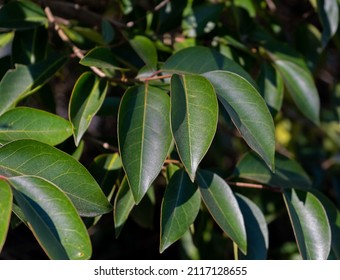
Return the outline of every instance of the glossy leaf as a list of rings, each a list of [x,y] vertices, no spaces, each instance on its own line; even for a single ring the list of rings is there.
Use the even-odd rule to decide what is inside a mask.
[[[156,69],[158,60],[157,51],[152,41],[146,37],[138,35],[129,41],[131,46],[138,55],[144,62],[147,65],[151,67]]]
[[[72,128],[70,123],[66,120],[56,115],[41,110],[25,107],[19,107],[10,110],[0,116],[0,143],[4,144],[11,141],[25,138],[34,139],[50,145],[56,145],[64,141],[72,135]]]
[[[320,202],[312,193],[300,191],[293,189],[284,191],[284,198],[293,228],[299,250],[303,259],[307,259],[311,260],[316,259],[327,259],[330,251],[331,243],[331,231],[326,213],[324,208]]]
[[[108,87],[108,82],[96,76],[91,72],[86,72],[81,75],[74,86],[69,105],[69,117],[73,127],[74,138],[77,146],[86,131],[90,124],[93,118],[99,110],[105,98]]]
[[[114,202],[114,213],[113,211],[114,216],[115,234],[116,238],[118,238],[125,223],[128,218],[130,213],[135,205],[135,203],[133,195],[131,191],[127,180],[125,176],[120,186]]]
[[[170,105],[170,99],[166,92],[151,86],[131,87],[126,91],[121,101],[118,117],[118,132],[119,148],[124,169],[135,200],[137,204],[139,203],[153,181],[159,173],[169,150],[172,140],[169,117]]]
[[[89,66],[90,67],[92,66],[101,68],[106,69],[121,69],[119,66],[117,61],[112,53],[109,49],[102,47],[97,47],[88,52],[80,61],[79,63],[85,66]]]
[[[6,181],[1,178],[0,179],[0,253],[2,250],[3,246],[6,239],[9,226],[10,222],[12,207],[12,192],[10,187]]]
[[[65,57],[56,56],[52,56],[47,59],[36,64],[28,66],[20,65],[16,65],[15,69],[7,71],[0,83],[0,115],[12,107],[14,107],[20,100],[36,91],[44,85],[64,64],[68,59]]]
[[[201,199],[196,185],[192,183],[185,171],[182,169],[176,172],[171,178],[164,195],[161,209],[161,226],[160,249],[161,253],[173,243],[182,237],[196,218],[200,207]]]
[[[55,148],[43,143],[33,140],[24,139],[11,142],[5,145],[0,148],[0,175],[10,177],[23,175],[38,176],[46,180],[60,188],[71,200],[77,209],[80,215],[87,216],[97,216],[109,212],[112,208],[97,183],[85,168],[71,156]]]
[[[235,125],[248,145],[257,153],[259,154],[270,168],[274,171],[275,138],[274,131],[274,123],[269,111],[264,100],[253,86],[247,82],[244,78],[234,73],[222,71],[215,71],[204,74],[204,75],[213,85],[219,99]]]
[[[208,150],[211,144],[215,134],[217,126],[218,112],[218,105],[216,95],[212,86],[207,79],[198,75],[180,75],[174,74],[171,79],[171,127],[179,155],[192,181],[194,181],[196,171],[199,164]]]
[[[264,63],[261,69],[261,72],[258,81],[260,92],[273,116],[275,116],[281,109],[282,104],[283,100],[284,88],[283,81],[281,75],[277,71],[277,70],[267,63]]]
[[[322,43],[323,47],[325,47],[330,39],[331,39],[336,32],[338,28],[339,24],[339,3],[335,0],[318,0],[317,3],[317,10],[319,17],[320,20],[323,27],[322,34]]]
[[[320,121],[319,119],[320,103],[319,96],[312,76],[310,72],[299,65],[287,60],[277,60],[273,62],[282,76],[285,85],[292,97],[295,103],[301,112],[309,119],[313,122],[318,125]]]
[[[31,1],[22,0],[20,1],[14,1],[7,4],[3,6],[0,10],[0,28],[28,29],[39,25],[43,25],[47,23],[47,19],[42,9],[36,4]]]
[[[247,254],[245,255],[241,253],[239,257],[240,259],[257,260],[265,260],[267,257],[267,252],[269,244],[269,236],[267,224],[265,218],[263,214],[256,204],[246,197],[237,193],[236,198],[242,213],[244,220],[246,230],[247,240]]]
[[[169,58],[163,65],[162,70],[166,72],[187,74],[194,73],[201,74],[207,72],[217,70],[223,70],[232,72],[237,74],[244,78],[255,87],[257,87],[256,84],[248,73],[240,66],[232,60],[224,56],[215,50],[210,48],[199,46],[186,48],[176,53]]]
[[[91,242],[86,228],[73,205],[67,196],[55,185],[39,177],[31,176],[20,176],[7,179],[14,188],[14,195],[16,200],[23,212],[29,224],[29,226],[40,244],[51,259],[89,259],[92,253]]]
[[[243,216],[238,203],[232,191],[227,183],[220,177],[218,175],[208,171],[199,170],[197,174],[197,181],[202,198],[205,204],[212,216],[225,233],[237,244],[241,251],[245,254],[247,253],[247,242],[246,230]]]
[[[275,160],[276,166],[275,173],[272,173],[268,167],[253,153],[248,153],[244,155],[238,163],[234,172],[234,175],[240,178],[251,180],[268,185],[273,187],[282,188],[294,188],[303,189],[307,190],[311,188],[312,183],[308,176],[301,166],[297,162],[282,155],[276,154]]]
[[[155,194],[153,186],[151,186],[148,190],[146,194],[143,198],[140,203],[133,208],[130,214],[131,219],[141,227],[143,227],[149,229],[154,229],[154,225],[155,219],[154,221],[155,211],[155,202],[156,204],[155,198]],[[160,209],[157,209],[157,213],[158,211]]]

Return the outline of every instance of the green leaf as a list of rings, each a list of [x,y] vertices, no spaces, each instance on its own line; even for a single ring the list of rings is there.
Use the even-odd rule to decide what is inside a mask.
[[[245,254],[247,253],[247,241],[246,230],[243,216],[238,203],[232,191],[227,183],[220,177],[218,175],[208,171],[199,170],[197,174],[197,182],[204,202],[212,216],[225,233],[237,244],[241,251]]]
[[[192,181],[194,181],[196,171],[199,164],[208,150],[211,144],[215,134],[217,126],[218,112],[218,105],[216,95],[212,86],[207,79],[198,75],[181,75],[173,74],[171,80],[171,125],[172,131],[180,158],[186,169]]]
[[[318,0],[317,3],[317,10],[319,17],[320,20],[323,27],[322,38],[322,43],[323,47],[325,47],[330,39],[331,39],[336,32],[338,28],[339,22],[339,5],[337,1],[338,0]]]
[[[244,220],[246,230],[247,238],[247,254],[245,255],[241,253],[240,259],[257,260],[265,260],[267,257],[267,253],[269,242],[268,227],[264,216],[260,209],[256,205],[256,204],[246,197],[237,193],[236,198],[242,213]]]
[[[7,182],[0,177],[0,252],[1,252],[6,239],[7,234],[10,222],[12,207],[12,192],[10,187]]]
[[[120,186],[114,202],[114,213],[113,211],[114,216],[115,234],[116,238],[118,238],[125,223],[128,218],[130,213],[135,205],[135,202],[127,180],[125,176]]]
[[[125,172],[135,200],[137,204],[139,203],[153,181],[159,173],[170,148],[172,140],[169,117],[170,113],[170,98],[165,92],[157,88],[146,85],[146,86],[133,87],[127,90],[122,98],[119,110],[118,119],[118,132],[119,148]]]
[[[98,77],[91,72],[84,72],[79,78],[74,86],[71,97],[69,105],[69,117],[71,122],[73,126],[73,132],[76,145],[78,145],[82,137],[86,131],[90,124],[93,118],[99,110],[105,98],[108,87],[108,82]]]
[[[284,198],[293,228],[299,250],[302,258],[311,260],[316,259],[327,259],[330,251],[331,243],[331,231],[325,210],[319,200],[312,193],[300,191],[293,189],[288,190],[284,190]]]
[[[72,135],[72,128],[70,123],[66,120],[56,115],[41,110],[24,107],[19,107],[10,110],[0,116],[0,143],[4,144],[11,141],[25,138],[34,139],[53,146],[62,142]]]
[[[48,256],[52,259],[89,259],[92,253],[91,242],[86,228],[73,205],[67,196],[55,185],[39,177],[31,176],[19,176],[7,179],[14,188],[13,192],[16,200],[23,212],[28,222],[30,227],[38,241],[45,251]]]
[[[320,122],[319,118],[320,104],[319,96],[312,76],[310,72],[299,65],[293,62],[286,60],[277,60],[273,62],[282,76],[285,85],[292,97],[295,103],[301,112],[309,119],[313,122],[318,125]]]
[[[215,71],[204,74],[204,75],[213,85],[219,99],[244,139],[253,150],[260,155],[269,167],[274,171],[275,138],[274,123],[269,111],[264,100],[253,86],[246,80],[242,77],[234,73],[222,71]]]
[[[108,48],[100,47],[96,47],[90,51],[81,59],[79,63],[85,66],[89,66],[90,67],[92,66],[101,68],[106,69],[111,69],[113,70],[118,69],[122,69],[121,66],[120,68],[116,59],[112,53]]]
[[[160,248],[161,253],[173,243],[182,237],[196,218],[200,207],[201,199],[196,185],[190,181],[190,179],[184,170],[180,169],[172,176],[164,194],[161,209],[161,225]]]
[[[114,40],[115,36],[115,31],[112,25],[109,20],[103,19],[101,25],[101,30],[102,36],[106,44],[109,44]]]
[[[284,88],[283,80],[281,76],[277,71],[277,70],[267,63],[264,63],[261,68],[260,77],[259,75],[258,81],[260,92],[273,116],[275,116],[281,109],[282,104],[283,100]]]
[[[26,1],[23,0],[19,1],[13,1],[9,3],[4,5],[0,10],[0,28],[26,29],[32,28],[36,26],[41,25],[47,24],[47,19],[42,9],[37,5],[31,1]]]
[[[215,50],[210,48],[199,46],[184,49],[176,53],[170,57],[164,64],[161,70],[165,72],[176,73],[188,74],[195,73],[200,74],[211,71],[218,70],[223,70],[232,72],[238,74],[243,77],[256,88],[257,86],[251,77],[242,67],[232,60],[224,56]]]
[[[131,46],[138,55],[144,62],[147,65],[151,67],[156,69],[158,60],[157,52],[156,48],[153,43],[150,39],[144,36],[143,36],[138,35],[129,41]]]
[[[21,65],[16,65],[15,69],[7,71],[0,83],[0,115],[12,107],[14,107],[20,100],[36,91],[42,87],[64,64],[68,59],[65,57],[56,56],[52,56],[47,59],[41,62],[31,65],[27,66]]]
[[[154,188],[151,186],[148,190],[146,194],[143,198],[140,203],[133,208],[130,214],[130,216],[134,222],[135,222],[140,226],[149,229],[154,229],[154,225],[155,219],[154,220],[155,208],[155,195]]]
[[[24,139],[11,142],[5,145],[0,148],[0,175],[8,177],[24,175],[38,176],[46,180],[59,187],[71,200],[81,215],[86,216],[97,216],[111,211],[111,206],[104,195],[97,183],[89,173],[87,169],[69,155],[55,148],[43,143],[33,140]]]
[[[275,173],[271,172],[271,170],[253,153],[246,153],[241,159],[238,163],[234,172],[234,175],[240,178],[251,180],[268,185],[273,187],[280,188],[292,188],[303,189],[307,190],[311,188],[312,183],[308,176],[303,169],[297,162],[282,155],[276,153],[275,162]]]

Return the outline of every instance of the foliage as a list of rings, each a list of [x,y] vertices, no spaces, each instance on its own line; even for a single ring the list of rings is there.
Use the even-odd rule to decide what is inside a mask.
[[[7,0],[0,9],[0,247],[3,258],[43,258],[43,255],[10,253],[11,239],[18,231],[22,237],[31,232],[49,259],[127,258],[216,258],[261,259],[271,258],[340,259],[340,198],[339,161],[340,137],[339,30],[339,4],[337,0],[314,1],[216,1],[210,0],[134,1],[128,0],[106,1],[51,1]]]

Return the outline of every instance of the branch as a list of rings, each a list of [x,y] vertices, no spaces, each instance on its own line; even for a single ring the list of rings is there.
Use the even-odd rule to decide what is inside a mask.
[[[262,189],[270,190],[276,192],[280,192],[282,191],[278,188],[269,187],[265,185],[261,184],[250,183],[242,182],[226,182],[230,185],[232,185],[234,186],[247,188]]]

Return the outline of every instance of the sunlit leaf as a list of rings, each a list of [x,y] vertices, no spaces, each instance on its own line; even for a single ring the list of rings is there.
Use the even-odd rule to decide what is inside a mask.
[[[195,219],[199,211],[201,199],[196,185],[190,181],[190,179],[184,170],[179,170],[172,176],[164,194],[161,211],[161,227],[160,248],[160,252],[162,252],[166,249],[173,243],[183,236]]]
[[[111,211],[111,206],[96,182],[85,167],[84,167],[71,156],[55,148],[43,143],[33,140],[18,140],[8,143],[0,148],[0,175],[10,177],[23,175],[38,176],[46,180],[60,188],[71,200],[77,209],[80,215],[87,216],[97,216]]]
[[[81,75],[74,86],[69,105],[69,117],[71,122],[73,126],[75,143],[78,145],[82,137],[86,131],[90,124],[93,118],[99,110],[105,98],[108,87],[108,82],[96,76],[91,72],[86,72]]]
[[[327,259],[330,251],[331,243],[331,231],[326,212],[320,201],[310,192],[299,191],[294,189],[287,190],[284,191],[284,198],[291,221],[299,250],[303,259],[307,259],[311,260],[316,259]]]
[[[11,141],[25,138],[34,139],[54,146],[64,141],[72,135],[72,128],[70,123],[66,120],[56,115],[41,110],[25,107],[19,107],[10,110],[0,116],[0,143],[4,144]]]
[[[166,92],[151,86],[141,86],[128,89],[125,93],[121,101],[118,118],[118,133],[119,147],[124,169],[133,194],[136,202],[139,203],[151,184],[159,173],[169,150],[172,140],[170,125],[170,99]]]
[[[116,59],[112,53],[108,48],[100,47],[96,47],[90,51],[81,59],[79,63],[86,66],[92,66],[107,69],[121,69],[121,66],[120,68]]]
[[[212,216],[225,233],[237,244],[241,251],[245,254],[247,253],[247,238],[244,220],[240,207],[232,191],[227,183],[220,177],[218,175],[208,171],[199,170],[197,174],[197,181],[202,198]]]
[[[215,134],[217,126],[218,110],[218,105],[216,95],[212,86],[208,80],[201,76],[197,75],[178,75],[174,74],[171,79],[171,126],[173,134],[180,157],[192,181],[194,181],[196,171],[200,162],[208,150],[211,144]]]
[[[264,100],[253,86],[240,76],[234,73],[223,71],[213,71],[205,74],[204,75],[213,85],[219,99],[244,139],[251,148],[262,157],[268,166],[272,169],[274,169],[274,160],[275,146],[274,125],[273,120]]]
[[[331,39],[336,32],[338,28],[339,24],[339,4],[337,0],[317,0],[317,11],[323,28],[322,33],[322,43],[323,47],[325,47],[330,39]]]
[[[7,234],[10,222],[12,207],[12,192],[10,187],[6,181],[1,178],[0,179],[0,253],[2,249],[7,236]]]
[[[148,38],[144,36],[138,35],[129,41],[131,45],[134,50],[144,62],[147,65],[156,69],[158,60],[157,51],[152,41]]]
[[[67,196],[55,185],[39,177],[31,176],[20,176],[16,177],[8,178],[9,183],[13,186],[13,190],[15,198],[26,218],[32,231],[40,244],[51,259],[89,259],[91,255],[92,251],[90,239],[86,228],[73,205]]]

